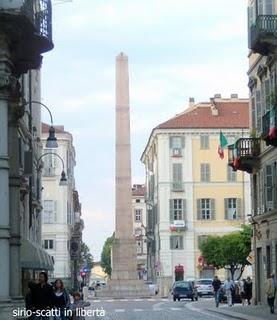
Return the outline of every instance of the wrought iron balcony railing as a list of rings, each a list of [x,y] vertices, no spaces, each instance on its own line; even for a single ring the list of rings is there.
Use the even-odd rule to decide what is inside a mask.
[[[232,167],[234,171],[239,170],[245,171],[252,174],[254,168],[258,165],[258,158],[260,154],[260,139],[256,138],[239,138],[236,143],[228,147],[228,165]]]
[[[249,40],[248,38],[249,45],[249,49],[251,49],[255,52],[259,53],[263,55],[267,55],[271,52],[273,52],[276,47],[277,43],[277,15],[258,15],[255,23],[250,27],[249,34]]]

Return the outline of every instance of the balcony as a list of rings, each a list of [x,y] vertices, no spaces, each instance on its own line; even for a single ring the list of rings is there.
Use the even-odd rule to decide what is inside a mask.
[[[276,112],[277,110],[276,106],[275,106],[262,117],[262,138],[266,143],[267,146],[270,145],[277,147],[277,116]]]
[[[277,44],[277,15],[258,15],[255,24],[250,27],[248,44],[249,48],[255,52],[265,56],[271,53],[275,52]]]
[[[249,173],[253,173],[254,169],[258,166],[259,162],[260,148],[260,138],[239,138],[236,143],[228,147],[228,165],[232,167],[234,171],[240,170],[245,171]]]
[[[13,61],[15,68],[15,72],[19,75],[26,72],[31,69],[36,69],[40,66],[42,58],[41,54],[50,50],[53,48],[52,37],[52,13],[51,0],[2,0],[0,4],[0,30],[7,35],[13,45],[12,51],[13,53]]]

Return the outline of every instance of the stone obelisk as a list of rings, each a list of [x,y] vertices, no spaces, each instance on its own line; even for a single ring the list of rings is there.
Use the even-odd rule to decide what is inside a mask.
[[[115,239],[112,251],[112,280],[134,280],[138,279],[136,256],[136,243],[133,234],[132,196],[131,173],[131,157],[130,134],[130,118],[129,95],[129,81],[128,58],[124,53],[120,53],[116,58],[116,167],[115,180],[116,191]]]

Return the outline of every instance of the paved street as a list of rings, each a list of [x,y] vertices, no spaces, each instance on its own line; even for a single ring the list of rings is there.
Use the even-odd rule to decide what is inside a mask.
[[[188,319],[207,320],[230,319],[230,317],[225,317],[221,315],[215,315],[203,310],[198,310],[188,301],[174,302],[168,299],[161,299],[157,298],[153,299],[125,299],[117,300],[113,299],[101,300],[90,300],[91,305],[88,309],[104,308],[106,315],[105,317],[98,317],[99,319],[108,320],[169,320]],[[92,317],[86,317],[86,320],[92,319]]]

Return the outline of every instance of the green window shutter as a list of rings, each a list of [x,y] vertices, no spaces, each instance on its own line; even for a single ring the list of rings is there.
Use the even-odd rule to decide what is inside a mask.
[[[181,138],[182,147],[184,150],[185,146],[185,138],[183,135]]]
[[[173,245],[174,241],[173,240],[173,236],[170,236],[170,249],[172,250],[173,249]]]
[[[224,200],[225,214],[225,219],[228,220],[229,219],[228,214],[228,198],[225,198]]]
[[[206,167],[206,175],[207,181],[210,181],[210,177],[211,173],[210,164],[207,164]]]
[[[242,217],[242,200],[241,198],[237,198],[236,201],[236,205],[237,219],[241,219]]]
[[[197,199],[197,219],[200,220],[201,220],[201,199]]]
[[[171,150],[173,147],[173,137],[171,137],[173,136],[169,137],[169,146]]]
[[[215,220],[215,199],[210,199],[211,209],[211,220]]]
[[[187,210],[186,203],[186,199],[182,199],[182,211],[183,219],[186,220]]]
[[[183,236],[180,236],[179,239],[179,249],[183,249],[184,248],[183,245]]]
[[[169,201],[169,208],[170,216],[169,214],[170,220],[170,222],[173,222],[174,220],[174,209],[173,211],[174,207],[173,209],[174,205],[174,201],[175,200],[171,199]]]

